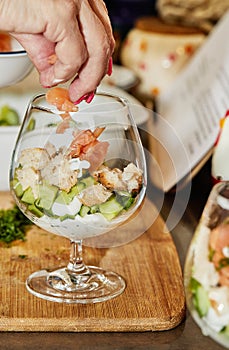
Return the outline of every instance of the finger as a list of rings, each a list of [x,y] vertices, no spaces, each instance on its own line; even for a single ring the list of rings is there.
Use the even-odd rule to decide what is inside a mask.
[[[43,35],[39,34],[18,34],[12,33],[12,34],[24,48],[27,52],[30,58],[34,65],[37,69],[40,75],[40,80],[42,80],[42,85],[47,86],[42,77],[49,76],[48,80],[54,80],[54,70],[52,65],[50,64],[49,57],[53,55],[55,51],[55,44],[48,41]]]
[[[54,64],[57,62],[53,63],[51,62],[50,57],[54,57],[52,56],[55,55],[55,44],[48,41],[43,35],[39,34],[12,34],[20,43],[24,47],[37,70],[38,69],[40,82],[43,87],[50,87],[57,84],[58,80],[55,77]],[[60,80],[63,81],[65,80]]]
[[[57,59],[53,66],[55,79],[62,80],[68,80],[74,77],[78,72],[88,57],[88,53],[84,41],[84,39],[79,28],[79,25],[76,17],[76,13],[72,12],[67,19],[65,13],[63,18],[59,18],[59,25],[60,29],[58,33],[56,30],[51,24],[47,26],[47,30],[44,32],[44,36],[51,41],[56,42],[55,48],[55,52]]]
[[[78,9],[72,6],[73,3],[66,0],[64,6],[71,6],[63,11],[63,2],[56,2],[53,11],[56,15],[51,22],[49,18],[45,18],[45,14],[42,22],[46,23],[41,32],[44,35],[38,34],[18,34],[15,35],[26,50],[40,74],[40,80],[42,85],[47,86],[52,86],[61,81],[63,82],[74,78],[86,60],[88,56],[87,50],[77,22],[77,18]],[[52,65],[49,59],[50,55],[56,54],[56,61]]]
[[[94,0],[89,0],[89,3],[96,15],[100,20],[103,24],[103,25],[111,39],[113,37],[112,28],[110,21],[110,20],[106,6],[104,2],[105,1],[100,0],[95,2]]]
[[[59,81],[67,81],[75,76],[87,57],[87,51],[81,38],[81,44],[79,38],[77,41],[77,45],[73,49],[72,38],[64,39],[56,44],[50,41],[41,34],[12,34],[20,43],[24,47],[35,66],[39,72],[40,76],[40,81],[43,86],[53,86]],[[56,54],[56,60],[53,65],[50,60],[50,56]]]
[[[81,70],[78,73],[77,77],[70,86],[69,90],[71,101],[77,101],[82,96],[96,89],[107,72],[110,58],[114,49],[114,40],[112,35],[110,35],[111,32],[107,31],[102,22],[92,10],[88,1],[84,1],[81,6],[81,9],[79,15],[79,20],[81,24],[81,28],[87,48],[88,54],[88,58]],[[109,26],[109,21],[107,25]]]
[[[55,52],[58,58],[54,65],[54,73],[55,79],[64,80],[62,79],[68,80],[74,77],[78,72],[87,59],[88,57],[88,52],[83,39],[78,28],[72,31],[58,42],[55,47]]]
[[[94,0],[89,0],[90,5],[97,16],[103,24],[104,27],[109,37],[110,37],[112,54],[114,54],[113,53],[115,46],[115,40],[114,40],[112,28],[110,20],[106,6],[103,0],[99,0],[95,2]],[[112,56],[109,59],[107,72],[105,73],[108,74],[109,76],[112,74],[112,70],[113,66]]]

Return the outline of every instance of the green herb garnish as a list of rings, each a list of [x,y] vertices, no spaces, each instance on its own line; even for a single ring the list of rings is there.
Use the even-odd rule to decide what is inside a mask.
[[[21,259],[26,259],[28,256],[24,254],[21,254],[17,256]]]
[[[28,225],[32,225],[31,221],[23,215],[21,211],[15,206],[13,209],[0,210],[0,241],[8,245],[14,241],[16,240],[20,240],[24,241],[25,239],[26,234],[26,230],[28,227]]]
[[[214,254],[215,254],[215,250],[210,247],[209,249],[209,253],[208,257],[210,262],[214,261],[213,260]]]
[[[217,268],[217,270],[220,270],[228,266],[229,266],[229,258],[225,257],[227,258],[223,258],[219,260],[219,264]]]

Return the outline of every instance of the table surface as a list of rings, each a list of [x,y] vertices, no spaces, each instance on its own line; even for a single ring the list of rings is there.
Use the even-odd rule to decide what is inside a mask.
[[[219,350],[223,348],[208,337],[204,336],[196,325],[186,310],[186,316],[183,322],[174,329],[168,331],[131,333],[49,333],[41,332],[43,333],[4,332],[0,333],[0,349],[34,349],[55,349],[59,348],[64,350],[71,349],[78,350],[95,349],[116,349],[128,349],[183,350],[195,349],[202,350]],[[178,251],[182,268],[183,269],[186,255],[189,244],[201,214],[207,198],[211,189],[210,168],[210,162],[208,162],[193,180],[191,186],[191,191],[187,208],[185,204],[186,192],[186,188],[180,190],[177,194],[173,193],[166,194],[163,202],[163,206],[160,211],[165,221],[170,212],[176,195],[176,205],[173,209],[174,218],[183,216],[171,231],[171,233]],[[149,186],[148,195],[156,204],[161,202],[161,193],[150,184]],[[184,204],[186,209],[184,210]]]

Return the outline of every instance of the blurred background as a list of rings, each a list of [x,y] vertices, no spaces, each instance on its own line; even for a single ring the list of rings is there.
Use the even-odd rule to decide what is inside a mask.
[[[124,66],[133,72],[138,80],[138,86],[130,91],[135,95],[143,102],[148,101],[150,97],[153,99],[166,89],[204,41],[215,25],[229,7],[229,0],[105,0],[111,20],[116,41],[116,46],[113,58],[115,64]]]
[[[139,17],[144,16],[153,16],[157,15],[156,4],[155,5],[156,0],[106,0],[105,2],[107,7],[112,24],[113,29],[117,45],[117,46],[121,44],[121,42],[125,37],[129,30],[134,27],[135,22]],[[116,56],[116,61],[119,58]]]

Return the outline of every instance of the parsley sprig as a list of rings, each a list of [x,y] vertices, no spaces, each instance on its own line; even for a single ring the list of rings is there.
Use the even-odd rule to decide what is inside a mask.
[[[20,240],[24,241],[25,239],[27,226],[32,224],[30,220],[24,216],[20,210],[15,206],[13,209],[0,210],[0,241],[8,245],[14,241],[16,240]]]

